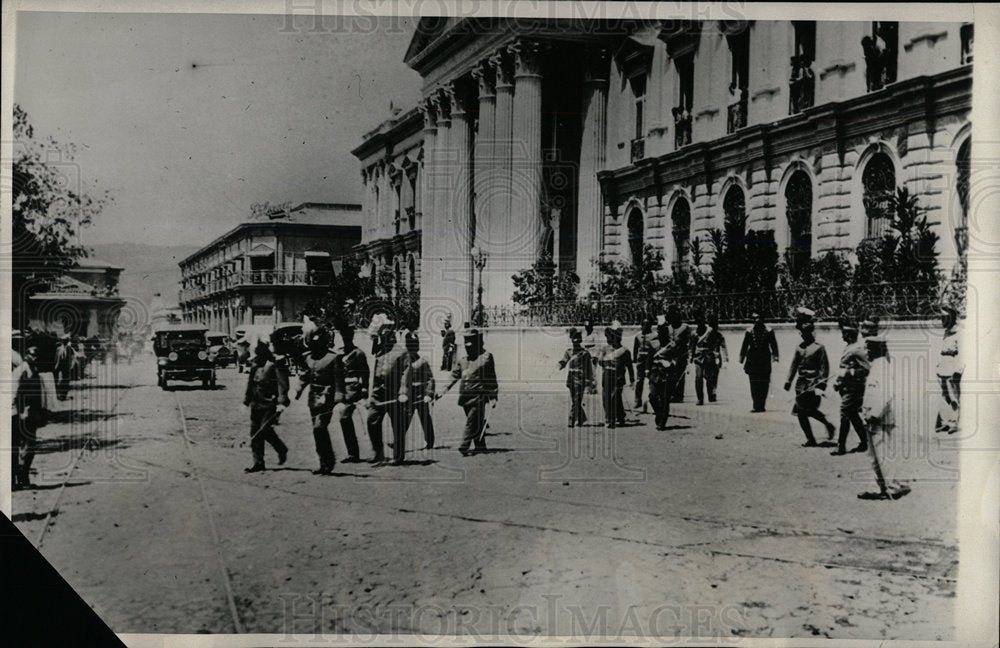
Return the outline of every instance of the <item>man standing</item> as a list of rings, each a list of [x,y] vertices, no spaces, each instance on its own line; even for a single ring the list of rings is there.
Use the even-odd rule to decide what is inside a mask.
[[[319,475],[331,475],[335,464],[335,457],[328,430],[335,405],[343,399],[341,389],[343,384],[342,365],[338,356],[330,351],[331,339],[325,330],[317,327],[309,331],[304,335],[308,351],[304,359],[306,369],[301,378],[295,397],[297,401],[305,389],[309,388],[308,404],[312,423],[312,431],[320,465],[313,473]]]
[[[728,355],[724,338],[719,329],[718,317],[714,315],[709,317],[708,324],[700,323],[696,331],[692,351],[692,359],[695,365],[695,385],[698,405],[704,405],[704,391],[707,391],[708,401],[716,402],[716,389],[720,367],[723,362],[728,362]]]
[[[456,335],[454,330],[452,329],[451,318],[447,317],[444,323],[444,328],[441,333],[443,339],[442,344],[442,348],[443,352],[441,370],[444,371],[451,371],[453,365],[455,354],[457,348]]]
[[[599,358],[599,364],[602,370],[602,394],[606,426],[612,429],[625,423],[625,412],[622,397],[622,392],[625,385],[625,376],[627,371],[629,383],[634,383],[634,373],[632,360],[630,352],[622,346],[622,332],[620,326],[606,327],[605,332],[608,345]]]
[[[669,312],[668,319],[671,339],[676,350],[674,373],[676,377],[676,381],[673,387],[671,402],[678,403],[683,402],[685,387],[685,379],[689,355],[693,340],[693,335],[691,327],[682,321],[681,313],[676,307],[672,307]]]
[[[400,383],[399,399],[403,406],[401,430],[395,436],[394,463],[403,461],[406,434],[414,413],[418,416],[424,433],[425,443],[425,450],[433,449],[435,436],[431,408],[436,386],[433,371],[427,359],[419,355],[420,337],[414,330],[405,335],[405,346],[408,356]]]
[[[348,456],[342,463],[356,463],[360,461],[359,448],[355,430],[353,417],[357,403],[368,398],[370,371],[366,354],[354,344],[354,329],[348,325],[339,330],[342,341],[342,349],[339,359],[343,381],[343,397],[339,411],[339,420]],[[381,449],[375,449],[377,455]]]
[[[936,433],[953,434],[957,432],[960,408],[960,384],[965,365],[959,359],[959,339],[958,312],[953,306],[945,305],[942,309],[942,323],[944,330],[939,359],[936,368],[941,396],[935,428]]]
[[[769,389],[772,364],[779,361],[779,354],[774,332],[765,326],[763,315],[755,312],[752,316],[754,323],[745,333],[739,359],[749,380],[752,403],[752,412],[764,412]]]
[[[384,320],[378,328],[374,341],[379,351],[375,357],[371,397],[369,401],[367,424],[369,436],[375,455],[370,461],[375,464],[381,464],[385,462],[382,428],[384,418],[388,416],[390,424],[394,432],[403,425],[403,405],[398,400],[399,386],[408,356],[405,350],[396,345],[396,334],[393,328],[393,322]]]
[[[464,337],[466,357],[458,360],[451,374],[451,380],[438,398],[448,392],[455,383],[460,381],[458,404],[464,409],[466,420],[463,441],[458,449],[463,456],[471,455],[470,446],[475,443],[475,452],[485,451],[486,407],[489,402],[495,407],[498,397],[498,385],[493,356],[484,349],[482,332],[474,328],[466,330]]]
[[[568,372],[566,384],[570,393],[570,408],[568,426],[571,428],[575,426],[583,426],[587,419],[583,405],[584,394],[588,391],[592,393],[596,391],[593,366],[593,360],[589,353],[582,345],[582,334],[577,328],[570,328],[569,335],[572,347],[565,352],[563,357],[559,362],[559,370],[568,367]]]
[[[659,344],[650,361],[649,378],[650,385],[649,400],[653,408],[655,416],[654,422],[657,431],[665,431],[669,414],[671,397],[675,378],[674,365],[677,354],[670,336],[670,328],[665,322],[658,326],[657,332]]]
[[[37,429],[45,424],[46,413],[42,402],[43,386],[36,365],[36,347],[34,342],[29,340],[19,362],[15,352],[12,378],[14,385],[14,400],[11,412],[12,489],[30,488],[30,469],[34,458],[37,439]]]
[[[636,369],[635,404],[635,410],[642,408],[643,413],[647,411],[646,405],[642,399],[644,385],[653,355],[659,346],[657,336],[652,333],[652,320],[645,318],[642,323],[640,333],[635,336],[633,347],[633,355]]]
[[[803,447],[814,447],[818,445],[812,433],[809,418],[815,418],[827,428],[828,437],[832,439],[835,428],[819,409],[829,376],[829,363],[825,347],[816,341],[814,333],[814,324],[809,320],[798,325],[802,341],[796,349],[784,388],[787,392],[791,387],[794,379],[796,397],[792,412],[796,415],[807,440]]]
[[[860,414],[865,390],[865,383],[870,367],[866,348],[858,339],[858,328],[846,322],[841,328],[842,336],[846,346],[842,354],[838,375],[834,383],[834,389],[840,393],[841,397],[840,411],[841,415],[837,450],[831,454],[838,456],[846,454],[846,441],[852,425],[860,439],[860,444],[850,452],[865,452],[868,448],[868,440]]]
[[[56,351],[55,364],[55,373],[56,393],[58,400],[64,400],[68,399],[69,384],[75,359],[75,353],[70,342],[70,337],[67,333],[60,337],[60,343]]]
[[[248,473],[265,471],[264,454],[264,442],[270,443],[277,453],[279,466],[285,463],[288,449],[275,432],[274,425],[276,418],[290,403],[288,396],[288,388],[289,382],[287,369],[276,361],[269,337],[262,337],[252,344],[253,356],[243,404],[250,408],[251,420],[251,448],[253,459],[253,465],[244,471]]]
[[[894,464],[889,454],[895,429],[894,411],[899,400],[893,368],[889,355],[885,338],[878,335],[877,328],[868,330],[865,342],[870,363],[861,410],[866,426],[869,454],[878,490],[859,493],[858,499],[897,499],[910,492],[910,487],[895,480]]]

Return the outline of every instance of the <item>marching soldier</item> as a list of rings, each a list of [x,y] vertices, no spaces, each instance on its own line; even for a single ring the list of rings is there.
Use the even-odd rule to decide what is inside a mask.
[[[308,403],[312,424],[312,430],[316,449],[320,465],[313,473],[319,475],[331,475],[335,464],[335,456],[328,430],[335,405],[343,399],[343,395],[340,391],[343,385],[342,364],[339,356],[330,351],[331,342],[329,334],[323,329],[316,327],[304,334],[308,351],[304,359],[306,369],[301,378],[295,397],[297,401],[305,389],[309,388]]]
[[[685,378],[690,350],[693,339],[693,333],[691,327],[682,321],[681,312],[675,307],[671,307],[668,317],[671,339],[677,351],[673,372],[676,378],[671,397],[672,402],[679,403],[683,401],[685,388]]]
[[[818,445],[812,433],[809,418],[814,418],[827,428],[828,438],[832,440],[835,428],[826,418],[819,408],[829,375],[829,364],[825,347],[817,342],[814,335],[814,325],[810,318],[801,321],[798,325],[802,341],[796,349],[784,387],[786,391],[791,389],[793,380],[795,380],[795,402],[792,413],[797,415],[801,427],[807,440],[803,447],[814,447]]]
[[[464,337],[466,357],[458,360],[452,372],[450,381],[438,398],[448,392],[455,383],[460,381],[458,403],[463,409],[466,415],[466,421],[463,440],[459,448],[460,453],[465,456],[486,450],[485,434],[486,424],[486,404],[491,403],[495,408],[498,397],[498,385],[493,356],[484,349],[482,332],[474,328],[466,330]],[[470,446],[475,443],[475,451],[470,452]]]
[[[664,431],[669,417],[670,406],[676,374],[675,368],[678,351],[670,334],[670,327],[665,323],[660,323],[657,329],[659,346],[650,360],[649,377],[650,388],[649,401],[653,408],[655,427],[657,431]]]
[[[348,326],[339,330],[343,344],[339,360],[342,366],[341,373],[343,380],[343,398],[339,408],[339,420],[348,456],[342,463],[356,463],[360,461],[359,448],[356,435],[353,416],[356,408],[356,404],[368,398],[370,371],[366,354],[354,344],[354,329]],[[374,448],[377,456],[380,452],[380,448]]]
[[[405,346],[409,357],[402,375],[399,392],[399,400],[403,405],[401,432],[397,434],[394,449],[394,461],[403,461],[406,434],[414,413],[418,416],[424,433],[425,443],[425,450],[433,449],[435,436],[431,408],[435,390],[435,379],[429,362],[419,354],[420,341],[417,332],[411,331],[405,335]]]
[[[647,411],[646,405],[642,400],[644,385],[653,355],[659,346],[658,336],[652,332],[653,321],[647,318],[642,321],[640,333],[635,336],[633,347],[633,355],[635,362],[636,373],[635,400],[635,410],[642,408],[643,413]]]
[[[754,313],[752,317],[754,324],[746,331],[740,351],[739,360],[749,380],[752,403],[752,413],[764,412],[770,384],[772,364],[779,362],[779,354],[774,332],[765,325],[764,317],[758,313]]]
[[[274,429],[275,419],[290,403],[288,396],[289,381],[287,369],[275,360],[275,356],[269,337],[265,336],[256,340],[256,344],[250,344],[254,354],[251,361],[250,374],[245,392],[244,405],[250,408],[251,420],[251,448],[254,464],[244,472],[253,473],[265,470],[264,455],[264,442],[270,443],[277,453],[279,466],[284,464],[287,457],[288,448],[277,435]]]
[[[868,441],[863,422],[860,415],[865,389],[865,382],[870,368],[870,364],[864,344],[858,340],[858,328],[846,322],[841,328],[843,340],[847,345],[843,351],[838,374],[834,382],[834,390],[840,393],[841,397],[839,434],[837,450],[831,454],[837,456],[846,454],[846,440],[852,425],[861,442],[851,452],[865,452],[868,448]]]
[[[391,321],[384,320],[376,331],[378,353],[375,358],[372,387],[368,410],[367,426],[370,440],[375,453],[370,463],[381,464],[385,462],[382,428],[383,420],[388,415],[395,439],[396,431],[402,427],[403,406],[398,400],[399,386],[408,356],[405,350],[396,345],[396,335]]]
[[[444,328],[441,333],[443,339],[442,344],[442,348],[443,352],[441,370],[444,371],[451,371],[453,365],[455,354],[457,349],[456,336],[455,332],[452,328],[451,320],[449,316],[444,323]]]
[[[584,393],[596,393],[593,365],[593,359],[588,351],[582,345],[582,334],[577,328],[571,328],[568,333],[573,347],[567,350],[559,363],[559,370],[568,367],[567,384],[570,394],[569,427],[583,426],[587,419],[583,405]]]
[[[630,352],[622,346],[622,332],[620,327],[613,326],[605,328],[605,334],[608,346],[599,358],[599,364],[602,369],[602,394],[606,426],[612,428],[625,423],[625,411],[622,399],[622,391],[625,385],[625,374],[628,373],[628,381],[631,385],[635,380],[632,360]]]
[[[709,317],[707,327],[703,322],[699,323],[693,342],[691,358],[695,366],[695,385],[698,405],[704,405],[704,391],[707,391],[708,401],[716,402],[716,389],[720,367],[723,362],[728,362],[728,355],[725,340],[719,329],[718,317],[714,315]]]

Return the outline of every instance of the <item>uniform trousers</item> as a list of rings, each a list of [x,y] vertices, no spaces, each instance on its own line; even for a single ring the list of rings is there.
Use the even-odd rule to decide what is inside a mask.
[[[669,417],[673,382],[671,376],[664,376],[650,379],[649,401],[654,410],[654,421],[657,428],[665,427]]]
[[[375,453],[376,460],[384,460],[384,452],[382,426],[384,418],[388,417],[392,429],[394,448],[394,458],[401,460],[404,452],[405,430],[403,426],[403,411],[404,407],[397,403],[393,403],[385,405],[377,405],[370,408],[367,420],[368,435]]]
[[[619,380],[617,374],[606,372],[602,374],[602,392],[605,420],[608,427],[613,427],[625,423],[625,411],[622,396],[623,386]]]
[[[764,411],[769,390],[770,382],[770,372],[756,372],[748,374],[753,410]]]
[[[587,419],[583,404],[584,396],[586,393],[586,385],[569,384],[568,388],[570,393],[570,407],[568,424],[570,428],[576,425],[583,426]]]
[[[354,402],[340,404],[338,412],[338,417],[349,459],[359,459],[359,449],[354,422],[355,403]]]
[[[29,472],[34,458],[37,439],[37,425],[31,418],[23,419],[16,414],[11,417],[11,435],[13,477],[16,483],[25,484],[29,483]]]
[[[704,363],[696,363],[695,368],[695,389],[698,402],[702,403],[704,399],[704,392],[707,391],[708,398],[710,402],[716,401],[716,390],[719,373],[719,366],[714,362],[708,362]]]
[[[255,465],[263,465],[264,459],[265,442],[269,443],[280,456],[287,452],[287,447],[278,436],[273,428],[277,413],[275,404],[265,404],[253,403],[250,408],[251,418],[251,450]]]
[[[647,373],[645,359],[639,358],[636,362],[636,372],[635,395],[634,403],[636,408],[643,407],[642,399]]]
[[[463,439],[459,448],[463,453],[469,450],[470,446],[474,443],[477,450],[486,449],[485,436],[486,416],[487,400],[481,396],[462,404],[466,417]]]
[[[424,434],[425,443],[427,447],[433,448],[435,440],[433,421],[431,413],[431,405],[422,399],[418,399],[408,403],[404,410],[402,423],[404,439],[415,412],[420,421]]]
[[[327,409],[310,409],[312,420],[312,429],[315,445],[321,468],[332,468],[335,463],[335,457],[329,433],[328,427],[333,415],[332,409]]]

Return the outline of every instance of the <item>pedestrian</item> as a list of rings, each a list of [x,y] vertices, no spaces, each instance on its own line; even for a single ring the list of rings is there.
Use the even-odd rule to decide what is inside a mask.
[[[331,338],[324,328],[314,326],[303,334],[308,351],[304,357],[305,370],[302,375],[295,396],[297,401],[305,389],[309,389],[308,402],[312,425],[312,431],[316,450],[319,460],[319,468],[312,473],[319,475],[331,475],[335,464],[335,455],[329,435],[329,424],[332,418],[334,408],[343,398],[342,388],[343,378],[341,374],[343,366],[338,356],[331,351]]]
[[[752,405],[752,412],[756,413],[765,411],[767,397],[769,391],[772,363],[779,362],[779,354],[774,332],[766,326],[763,316],[759,313],[754,313],[752,317],[754,324],[746,331],[741,347],[739,360],[749,380]]]
[[[895,479],[895,463],[891,457],[891,447],[896,425],[894,411],[900,401],[892,363],[888,352],[886,339],[870,329],[865,341],[870,367],[867,377],[861,410],[868,438],[868,451],[878,491],[858,493],[858,499],[897,499],[910,492],[911,488]]]
[[[403,405],[402,431],[396,437],[396,444],[394,448],[394,460],[403,461],[405,437],[415,412],[420,421],[425,441],[424,450],[434,449],[435,436],[431,408],[434,397],[436,385],[432,369],[428,360],[419,354],[420,339],[415,330],[406,334],[405,347],[409,357],[405,364],[399,391],[399,398]]]
[[[464,337],[465,357],[458,360],[452,371],[450,382],[436,398],[439,398],[449,391],[455,383],[459,381],[459,390],[458,405],[463,408],[466,418],[463,439],[458,451],[464,456],[485,451],[487,447],[485,439],[486,421],[486,406],[491,403],[494,408],[498,400],[498,384],[493,355],[485,350],[482,332],[474,328],[466,330]],[[469,451],[474,443],[475,451]]]
[[[265,442],[269,443],[278,454],[278,465],[283,465],[287,457],[288,448],[278,436],[274,429],[277,417],[290,403],[288,396],[289,380],[287,370],[282,364],[276,361],[274,349],[267,335],[251,340],[249,345],[253,352],[249,376],[245,393],[244,403],[250,410],[251,426],[250,430],[253,464],[244,471],[248,473],[265,471],[264,453]]]
[[[572,347],[567,349],[559,363],[559,369],[568,368],[566,384],[570,394],[570,405],[568,427],[582,426],[586,423],[587,419],[583,403],[585,393],[596,393],[593,359],[590,354],[582,345],[582,334],[577,328],[571,328],[568,332]]]
[[[602,385],[602,398],[604,407],[605,425],[609,428],[614,428],[625,423],[625,411],[622,396],[622,392],[626,382],[625,377],[627,372],[629,384],[635,384],[634,371],[631,353],[622,344],[622,331],[619,324],[615,323],[605,329],[605,334],[608,345],[600,355],[598,363],[601,367]]]
[[[676,377],[676,381],[673,387],[671,401],[675,403],[683,402],[685,389],[685,380],[690,350],[693,340],[693,330],[689,325],[683,322],[681,314],[678,308],[674,306],[669,309],[667,320],[670,326],[670,334],[676,350],[675,363],[673,371]]]
[[[952,434],[957,433],[960,409],[960,386],[964,365],[959,358],[959,341],[960,331],[958,323],[958,312],[952,305],[945,305],[942,309],[942,325],[944,329],[939,358],[936,368],[936,373],[940,389],[939,411],[936,419],[935,432]]]
[[[403,426],[403,405],[398,400],[399,387],[408,357],[405,349],[396,344],[396,334],[392,320],[383,319],[377,325],[374,342],[378,352],[375,357],[371,394],[368,405],[367,430],[375,454],[369,462],[382,465],[385,461],[382,427],[384,418],[388,417],[395,438],[397,429]]]
[[[29,327],[23,338],[36,346],[36,366],[42,385],[42,402],[43,408],[47,413],[54,411],[58,408],[58,403],[55,374],[57,363],[57,356],[59,344],[58,340],[52,333],[45,331],[34,331]]]
[[[803,447],[814,447],[818,445],[812,433],[809,419],[814,418],[826,427],[829,440],[833,438],[835,428],[819,409],[829,376],[829,364],[825,347],[816,341],[814,333],[815,325],[809,320],[798,325],[802,341],[796,348],[784,388],[787,391],[791,389],[792,381],[795,380],[795,404],[791,412],[797,416],[807,440]]]
[[[68,399],[69,384],[71,377],[75,359],[75,353],[72,347],[70,337],[67,333],[60,337],[60,342],[56,351],[54,375],[57,399],[62,401]]]
[[[441,332],[442,338],[442,352],[443,350],[441,370],[451,372],[457,347],[456,336],[455,332],[452,328],[451,317],[445,318],[444,327]]]
[[[669,417],[671,397],[676,374],[674,367],[677,352],[671,339],[669,325],[662,323],[657,328],[658,340],[659,344],[650,361],[649,376],[650,389],[649,394],[649,400],[654,412],[654,422],[657,431],[664,431]]]
[[[695,365],[695,386],[698,405],[703,405],[706,390],[709,402],[716,402],[717,398],[716,390],[720,369],[724,363],[728,362],[728,353],[724,337],[719,329],[718,317],[713,315],[708,318],[708,324],[699,323],[693,342],[692,360]]]
[[[36,363],[37,348],[33,341],[28,340],[22,354],[14,353],[15,366],[13,366],[12,380],[14,384],[11,417],[12,490],[30,488],[30,470],[35,455],[37,442],[37,430],[46,424],[47,413],[43,405],[43,393],[44,387]],[[15,345],[24,341],[19,335],[14,338]]]
[[[846,345],[841,357],[838,374],[835,379],[833,387],[841,396],[839,431],[837,449],[831,454],[838,456],[846,454],[846,441],[851,427],[853,427],[860,440],[860,444],[849,452],[866,452],[868,448],[867,436],[860,413],[865,389],[865,384],[870,367],[866,347],[858,338],[859,329],[850,323],[844,323],[841,327],[842,337]]]
[[[647,407],[642,398],[645,382],[653,355],[659,346],[658,337],[652,331],[653,321],[647,317],[642,321],[640,333],[636,335],[633,345],[633,355],[635,363],[636,373],[635,400],[634,404],[636,410],[642,409],[645,414]]]
[[[370,370],[366,354],[354,344],[354,328],[346,325],[339,329],[342,342],[342,349],[338,357],[342,366],[341,373],[343,380],[342,401],[338,406],[339,420],[348,456],[342,463],[360,463],[359,447],[354,424],[354,414],[357,404],[367,399],[369,395]],[[380,451],[376,449],[376,454]]]

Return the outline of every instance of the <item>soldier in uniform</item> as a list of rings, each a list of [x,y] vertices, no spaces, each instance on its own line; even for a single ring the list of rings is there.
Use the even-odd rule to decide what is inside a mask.
[[[846,346],[842,354],[838,374],[834,382],[834,390],[840,393],[841,397],[840,415],[841,413],[837,450],[831,454],[838,456],[846,454],[846,440],[852,425],[861,442],[851,452],[865,452],[868,448],[867,435],[860,415],[865,388],[865,383],[870,367],[866,348],[858,338],[858,328],[848,322],[841,326],[842,336]]]
[[[471,454],[470,447],[474,442],[476,453],[486,450],[485,434],[486,424],[486,407],[489,402],[495,407],[498,397],[498,386],[493,355],[484,349],[482,333],[476,329],[467,329],[464,336],[464,342],[466,357],[458,360],[452,372],[450,382],[437,398],[448,392],[455,383],[460,381],[458,403],[463,409],[466,415],[466,421],[463,440],[459,448],[460,453],[464,456]]]
[[[442,338],[442,348],[443,352],[441,370],[444,371],[451,371],[457,348],[456,336],[455,332],[452,328],[451,320],[449,316],[444,323],[444,328],[441,332]]]
[[[717,316],[711,315],[708,320],[708,326],[700,322],[693,338],[691,358],[695,366],[695,385],[698,405],[703,405],[706,390],[709,402],[715,402],[717,398],[716,389],[720,369],[723,363],[728,361],[728,355],[725,340],[720,330]]]
[[[431,407],[435,392],[435,379],[429,362],[419,354],[420,341],[417,332],[411,331],[405,335],[405,347],[409,357],[404,369],[399,390],[399,400],[403,405],[403,413],[401,429],[395,436],[394,455],[394,463],[403,461],[406,434],[414,413],[419,417],[424,434],[426,451],[434,447],[434,430]]]
[[[396,336],[392,322],[384,320],[376,332],[378,352],[375,357],[371,396],[369,402],[367,425],[370,440],[375,453],[370,463],[380,464],[385,462],[382,428],[383,420],[387,415],[394,432],[403,425],[403,405],[398,400],[399,386],[408,356],[405,350],[396,344]]]
[[[740,362],[749,380],[752,403],[752,413],[764,412],[769,389],[772,364],[779,361],[779,354],[774,332],[766,326],[763,316],[755,312],[752,316],[754,324],[746,331],[740,351]]]
[[[342,348],[339,358],[342,368],[341,374],[343,378],[343,398],[339,408],[339,420],[348,456],[342,463],[356,463],[360,461],[359,449],[353,417],[357,403],[368,398],[370,371],[366,354],[354,344],[354,329],[346,325],[339,330],[342,341]],[[376,455],[380,453],[380,449],[375,449]]]
[[[636,373],[635,398],[635,410],[641,408],[644,413],[648,409],[642,399],[644,385],[653,355],[659,346],[658,338],[652,331],[653,321],[647,317],[642,323],[640,333],[636,335],[633,345],[633,355],[635,362]]]
[[[600,356],[598,363],[602,370],[602,394],[606,426],[612,428],[625,423],[625,411],[622,399],[622,392],[625,385],[625,374],[628,373],[628,383],[634,383],[634,373],[633,364],[630,352],[622,346],[622,333],[620,327],[611,326],[605,329],[605,334],[608,346]]]
[[[671,402],[678,403],[683,402],[685,387],[685,378],[690,350],[693,340],[693,332],[691,327],[682,321],[681,313],[675,306],[669,310],[668,321],[670,328],[671,339],[677,351],[673,372],[676,378],[672,393]]]
[[[251,363],[250,374],[245,392],[244,405],[250,408],[251,420],[251,447],[253,459],[253,465],[244,471],[250,473],[265,471],[264,454],[264,442],[270,443],[277,453],[279,466],[285,463],[288,449],[275,432],[274,424],[277,417],[290,403],[288,396],[288,388],[289,382],[287,369],[275,360],[275,355],[268,336],[263,337],[250,344],[254,354]]]
[[[305,389],[309,388],[308,403],[312,424],[312,431],[320,466],[312,473],[319,475],[331,475],[335,464],[335,456],[328,430],[335,405],[344,399],[341,390],[343,385],[342,364],[339,357],[330,350],[331,342],[329,334],[323,329],[316,327],[304,334],[308,352],[304,358],[306,370],[301,377],[295,396],[297,401]]]
[[[582,334],[577,328],[571,328],[569,332],[572,348],[567,350],[559,363],[560,370],[568,367],[567,384],[570,394],[570,407],[568,427],[583,426],[587,419],[583,405],[584,393],[596,393],[593,365],[593,359],[590,354],[582,345]]]
[[[814,418],[827,427],[828,438],[832,439],[835,428],[826,418],[819,408],[829,375],[829,363],[825,348],[815,340],[813,321],[802,321],[798,326],[803,341],[796,348],[784,389],[790,390],[794,379],[796,395],[792,413],[796,414],[807,440],[803,447],[814,447],[818,445],[812,433],[809,418]]]

